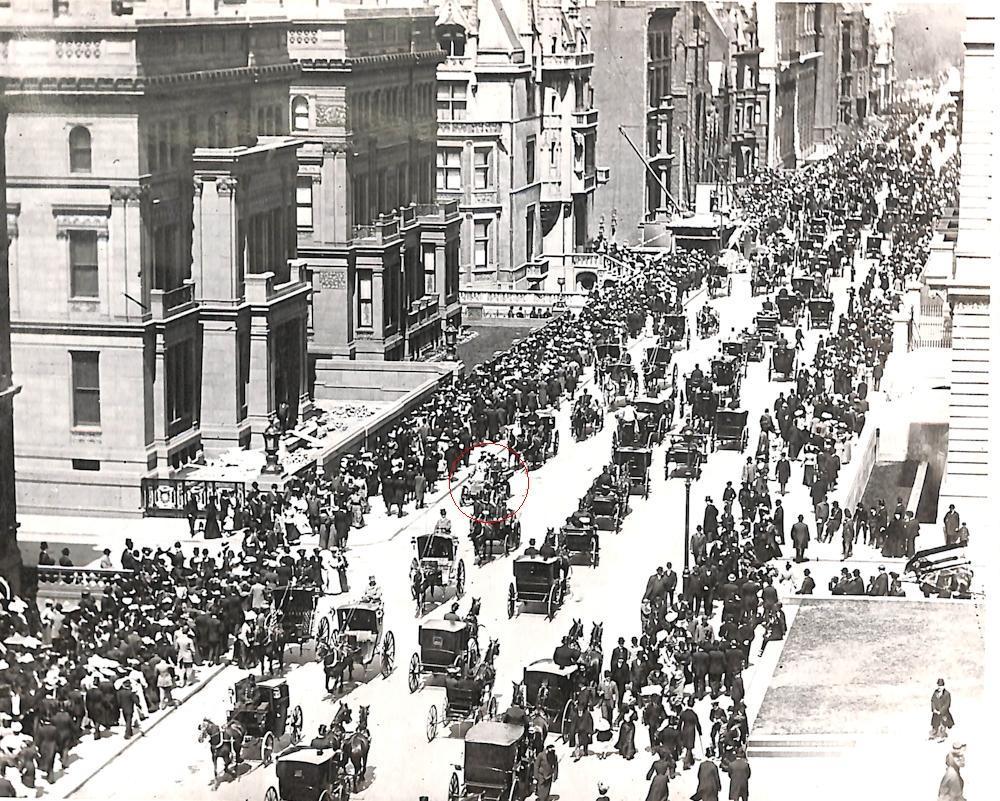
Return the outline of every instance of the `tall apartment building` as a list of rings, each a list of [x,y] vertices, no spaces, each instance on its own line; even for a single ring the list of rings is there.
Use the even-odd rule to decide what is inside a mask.
[[[461,265],[462,283],[543,288],[549,275],[547,256],[582,248],[593,234],[593,197],[597,182],[596,141],[597,111],[593,108],[590,81],[594,58],[587,27],[581,23],[577,3],[558,0],[446,0],[440,3],[436,32],[447,57],[437,70],[438,147],[436,184],[439,197],[457,200],[463,219]]]
[[[863,8],[856,4],[850,4],[841,15],[840,26],[841,36],[839,86],[839,122],[846,125],[860,125],[869,113],[869,91],[872,87],[872,74],[874,55],[869,30],[869,21]]]
[[[309,348],[313,363],[330,358],[395,360],[417,357],[438,345],[447,326],[461,324],[458,290],[461,224],[456,203],[435,204],[435,161],[437,153],[436,72],[445,55],[437,44],[434,9],[420,0],[373,7],[334,0],[286,0],[282,10],[289,15],[288,50],[299,69],[287,98],[293,135],[302,139],[296,198],[299,255],[308,262],[313,284],[312,335]]]
[[[2,86],[0,84],[0,578],[4,579],[15,593],[19,592],[21,559],[17,541],[17,502],[15,488],[13,399],[20,389],[13,382],[11,358],[7,212],[6,201],[6,169],[5,150],[7,115]]]
[[[139,513],[141,478],[169,475],[201,451],[211,452],[256,442],[279,404],[287,403],[292,416],[308,408],[306,351],[309,287],[296,256],[297,141],[287,137],[290,85],[298,70],[289,57],[284,20],[215,14],[213,2],[156,0],[134,5],[12,0],[0,8],[0,72],[6,80],[8,105],[8,204],[12,362],[24,385],[15,413],[19,503],[22,509]]]
[[[832,138],[837,132],[840,118],[840,96],[841,24],[842,4],[833,2],[823,2],[816,5],[816,27],[818,39],[818,48],[822,54],[816,64],[817,74],[815,119],[814,125],[815,141],[824,142]]]
[[[769,93],[760,83],[760,59],[762,51],[759,43],[756,5],[747,8],[735,4],[725,3],[733,32],[731,62],[732,77],[730,81],[732,116],[729,131],[729,164],[728,177],[732,180],[743,180],[760,168],[765,157],[768,139]]]
[[[891,15],[884,15],[873,28],[873,35],[875,47],[875,53],[872,78],[874,98],[874,105],[870,104],[872,113],[884,113],[895,103],[895,67],[894,44],[894,24]]]

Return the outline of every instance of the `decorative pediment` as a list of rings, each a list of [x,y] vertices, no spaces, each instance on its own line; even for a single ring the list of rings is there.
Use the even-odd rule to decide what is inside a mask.
[[[110,205],[72,204],[53,204],[52,211],[56,221],[56,232],[58,237],[64,237],[72,230],[95,230],[101,238],[108,237],[108,223],[111,209]]]

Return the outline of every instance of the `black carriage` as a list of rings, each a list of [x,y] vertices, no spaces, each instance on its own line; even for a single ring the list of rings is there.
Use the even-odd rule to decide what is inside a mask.
[[[596,359],[599,365],[607,362],[616,363],[620,362],[624,349],[619,342],[604,341],[595,345]]]
[[[745,410],[718,409],[716,413],[716,419],[711,441],[711,449],[715,451],[716,447],[731,446],[738,448],[741,452],[745,450],[748,441],[747,418],[749,413]]]
[[[559,557],[549,557],[520,555],[513,562],[514,581],[509,586],[507,611],[510,619],[518,610],[518,604],[544,604],[546,611],[546,615],[551,619],[564,600],[566,589],[563,562]]]
[[[628,386],[636,381],[635,366],[628,362],[619,362],[606,365],[604,373],[605,377],[604,392],[608,407],[613,410],[623,408],[627,403]]]
[[[647,391],[658,392],[667,387],[668,382],[667,378],[673,354],[671,348],[659,344],[646,349],[646,356],[644,362],[644,377]]]
[[[351,795],[352,779],[348,771],[343,768],[340,749],[334,748],[317,749],[300,748],[281,755],[276,761],[277,786],[268,787],[264,801],[348,801]]]
[[[305,642],[313,639],[316,626],[322,627],[322,623],[317,624],[317,620],[321,620],[316,613],[319,591],[316,587],[293,586],[281,586],[274,589],[272,595],[275,610],[277,611],[286,644],[298,644],[301,650]]]
[[[595,492],[590,498],[588,507],[596,528],[600,530],[619,532],[626,506],[621,497],[614,490]]]
[[[794,380],[797,372],[797,350],[793,347],[787,346],[783,347],[776,345],[772,348],[771,355],[771,359],[769,365],[768,377],[770,381],[772,376],[784,380]]]
[[[714,416],[722,401],[721,393],[717,390],[701,388],[695,390],[688,395],[691,409],[691,414],[695,419],[707,421],[711,424],[714,420]]]
[[[559,547],[564,551],[569,558],[582,554],[586,556],[588,562],[595,567],[599,564],[600,556],[600,537],[599,530],[590,514],[577,514],[572,516],[565,525],[560,528],[558,538]]]
[[[778,317],[781,325],[797,325],[802,313],[803,303],[802,297],[797,294],[787,294],[783,295],[779,294],[775,300],[778,312]]]
[[[713,358],[711,365],[712,380],[720,396],[727,399],[737,399],[740,393],[741,375],[739,362],[734,357],[728,356]]]
[[[475,664],[479,652],[477,640],[472,635],[471,625],[465,621],[431,620],[420,625],[418,631],[419,651],[412,654],[408,671],[408,686],[411,693],[420,688],[424,674],[446,674],[455,672],[466,666]]]
[[[744,335],[744,354],[747,363],[752,362],[763,362],[765,349],[763,343],[763,337],[758,333],[749,333]],[[746,371],[746,365],[744,365],[744,376]]]
[[[752,267],[750,280],[751,288],[751,295],[756,296],[770,291],[774,281],[774,276],[775,268],[769,264],[759,260],[755,260]]]
[[[485,561],[500,553],[506,556],[512,551],[520,547],[521,539],[521,524],[515,515],[511,515],[506,509],[490,520],[473,520],[470,525],[470,536],[473,541],[480,562]]]
[[[690,343],[690,333],[687,329],[687,319],[685,314],[669,314],[664,316],[663,321],[663,327],[661,333],[661,341],[666,344],[670,344],[676,349],[683,347],[689,347]]]
[[[526,732],[524,726],[493,721],[483,721],[473,726],[466,734],[465,738],[463,767],[453,773],[448,786],[448,801],[521,801],[521,797],[517,795],[517,774],[527,753]]]
[[[231,691],[233,707],[228,719],[240,722],[244,729],[243,755],[267,765],[282,742],[286,746],[297,744],[302,737],[303,715],[301,706],[290,707],[288,686],[284,679],[257,680],[251,675],[235,683]]]
[[[720,346],[722,354],[735,360],[739,370],[744,376],[746,373],[746,368],[748,359],[746,339],[739,339],[737,340],[729,340],[722,342]]]
[[[655,398],[645,397],[636,399],[633,403],[637,416],[637,425],[639,433],[638,441],[658,444],[662,442],[669,424],[667,417],[668,409],[668,401]]]
[[[411,583],[413,579],[413,574],[418,565],[423,575],[424,586],[429,587],[433,596],[433,590],[437,587],[446,588],[454,585],[456,597],[461,598],[464,594],[466,575],[464,560],[458,557],[458,541],[453,535],[437,532],[433,532],[412,538],[415,555],[411,567]]]
[[[622,466],[627,472],[630,495],[641,495],[645,498],[648,498],[650,486],[649,470],[652,458],[652,449],[647,447],[617,447],[614,452],[614,463]]]
[[[665,458],[665,478],[670,478],[670,467],[672,463],[679,467],[683,467],[693,471],[699,470],[706,457],[707,445],[707,436],[703,434],[692,432],[671,435]],[[714,424],[715,411],[713,410],[711,418]]]
[[[580,684],[582,677],[580,668],[576,665],[561,667],[551,660],[546,659],[534,662],[523,669],[523,680],[526,708],[531,709],[541,707],[549,724],[550,730],[559,733],[563,732],[567,708],[575,696]]]
[[[832,327],[834,304],[832,297],[817,297],[811,299],[808,304],[809,310],[808,328],[822,328],[829,329]]]
[[[547,410],[541,410],[536,412],[527,412],[521,415],[519,449],[523,455],[530,471],[540,468],[550,458],[558,454],[559,440],[559,434],[556,424],[555,412]]]
[[[492,691],[492,684],[464,673],[449,675],[445,680],[445,697],[440,714],[436,704],[430,705],[427,715],[425,733],[429,742],[435,738],[439,727],[471,720],[475,725],[481,721],[494,720],[497,715],[497,700]]]
[[[793,292],[801,298],[808,299],[812,297],[813,291],[815,284],[813,277],[809,276],[798,275],[791,278],[791,284]]]
[[[380,671],[385,679],[395,667],[395,639],[392,630],[383,632],[383,621],[380,607],[372,603],[360,602],[341,606],[337,610],[338,637],[351,656],[352,662],[361,664],[367,668],[374,660],[377,653],[380,658]],[[336,672],[336,663],[325,665],[328,678]]]
[[[729,296],[731,293],[732,279],[727,266],[717,262],[712,265],[708,278],[708,290],[710,298],[716,298],[724,295]]]
[[[762,311],[755,316],[755,324],[759,337],[764,341],[774,342],[777,338],[779,322],[779,318],[776,313],[764,312]]]

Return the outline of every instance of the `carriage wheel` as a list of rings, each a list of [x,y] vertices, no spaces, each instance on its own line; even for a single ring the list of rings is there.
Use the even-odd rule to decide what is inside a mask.
[[[560,720],[560,726],[561,730],[560,735],[560,741],[564,742],[568,741],[566,721],[567,720],[571,705],[573,702],[572,697],[563,708]]]
[[[300,705],[296,705],[292,712],[290,724],[292,744],[296,744],[301,740],[303,728],[303,712]]]
[[[647,476],[644,482],[644,488],[643,495],[644,499],[648,499],[649,495],[649,491],[650,483]]]
[[[547,611],[547,615],[550,620],[554,617],[555,609],[558,603],[558,584],[553,584],[549,591],[546,602]]]
[[[600,552],[599,541],[595,535],[593,540],[592,549],[592,566],[596,568],[600,562]]]
[[[431,705],[428,711],[425,731],[428,742],[432,741],[436,736],[438,724],[438,712],[435,705]]]
[[[320,618],[318,627],[317,640],[321,642],[325,642],[328,639],[330,631],[330,623],[328,618],[324,616]]]
[[[381,670],[383,678],[387,678],[394,668],[395,664],[395,641],[393,633],[390,630],[385,637],[382,651]]]
[[[495,720],[497,716],[498,712],[498,703],[496,697],[491,696],[488,702],[487,707],[487,717],[491,720]]]
[[[466,578],[466,574],[464,560],[460,559],[458,563],[456,583],[456,594],[459,599],[464,595]]]
[[[420,682],[420,660],[418,655],[415,652],[411,657],[408,673],[408,683],[409,691],[412,693],[416,691]]]
[[[773,368],[773,364],[769,362],[768,367],[768,380],[770,381],[772,378]],[[772,355],[772,359],[773,361],[773,357]]]
[[[280,801],[280,799],[277,790],[273,787],[268,787],[265,793],[265,801]]]
[[[272,732],[266,732],[261,742],[261,763],[266,766],[270,764],[274,750],[274,736]]]
[[[460,784],[457,772],[454,771],[449,782],[448,791],[448,801],[457,801],[460,797]]]
[[[727,296],[731,296],[732,282],[732,278],[731,275],[728,279],[727,286]]]
[[[511,550],[510,533],[504,535],[503,542],[503,552],[505,557],[509,555]],[[492,540],[491,542],[491,555],[492,553]]]
[[[553,456],[557,455],[559,451],[559,432],[555,430],[554,434],[553,447]]]
[[[350,778],[345,776],[341,784],[339,797],[339,801],[350,801],[350,797],[352,788],[352,782]]]
[[[516,604],[516,591],[514,586],[512,583],[509,587],[507,607],[508,618],[510,619],[514,616]]]

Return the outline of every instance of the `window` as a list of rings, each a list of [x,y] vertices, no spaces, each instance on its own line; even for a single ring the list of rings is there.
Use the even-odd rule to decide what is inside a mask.
[[[358,270],[358,299],[357,318],[359,327],[372,328],[373,324],[372,279],[372,272],[369,270]]]
[[[77,427],[97,427],[101,425],[100,403],[99,352],[71,352],[73,404],[73,425]]]
[[[461,190],[461,148],[440,148],[437,152],[437,190]]]
[[[82,126],[76,126],[69,133],[70,172],[75,173],[90,173],[92,168],[91,135],[88,129]]]
[[[492,188],[492,161],[493,149],[490,147],[476,147],[474,153],[474,188],[478,190],[483,190]]]
[[[534,205],[529,205],[526,210],[525,225],[525,261],[529,262],[533,259],[534,251],[535,229],[535,209]]]
[[[532,117],[537,113],[537,97],[538,89],[536,84],[530,75],[526,82],[526,106],[527,116]]]
[[[296,192],[296,219],[297,227],[301,229],[312,229],[313,225],[313,204],[312,177],[307,177],[297,179]]]
[[[549,147],[549,163],[550,169],[554,170],[557,166],[558,156],[558,146],[556,141],[551,141]]]
[[[178,250],[178,227],[176,223],[172,223],[154,228],[153,233],[153,274],[154,288],[169,291],[180,285]]]
[[[463,83],[456,83],[439,83],[437,91],[437,105],[438,121],[458,121],[466,119],[467,95],[467,85]]]
[[[525,163],[526,183],[530,184],[535,182],[535,159],[536,141],[534,136],[531,136],[526,139],[525,150]]]
[[[194,417],[194,399],[195,395],[194,378],[194,348],[192,339],[169,347],[165,351],[166,389],[166,404],[168,436],[172,436],[190,427]]]
[[[98,295],[98,274],[97,231],[92,231],[81,230],[69,232],[71,298],[91,298],[96,299]]]
[[[423,245],[423,252],[424,290],[424,295],[431,295],[436,294],[437,290],[436,271],[437,266],[436,257],[436,247],[433,245]]]
[[[485,269],[489,268],[491,263],[490,230],[490,220],[484,219],[474,221],[474,259],[473,263],[475,269]]]
[[[309,104],[307,98],[298,96],[293,99],[291,109],[293,129],[297,131],[309,130]]]

